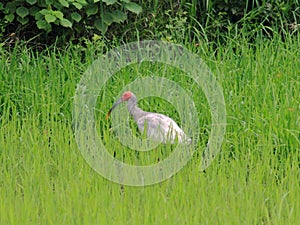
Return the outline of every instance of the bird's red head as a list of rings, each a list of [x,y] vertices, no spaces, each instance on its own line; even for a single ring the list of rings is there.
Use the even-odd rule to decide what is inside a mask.
[[[121,96],[122,101],[127,101],[132,97],[132,93],[129,91],[127,91],[123,93],[122,98]]]
[[[116,102],[115,103],[109,111],[106,116],[106,119],[108,119],[113,109],[124,101],[128,101],[132,96],[133,94],[131,93],[133,92],[128,91],[124,92],[120,99]]]

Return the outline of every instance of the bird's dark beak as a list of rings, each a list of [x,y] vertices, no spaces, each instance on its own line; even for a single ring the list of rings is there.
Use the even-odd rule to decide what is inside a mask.
[[[116,102],[114,103],[112,107],[109,111],[106,116],[106,119],[108,119],[113,109],[117,107],[119,104],[123,102],[122,98],[121,98]]]

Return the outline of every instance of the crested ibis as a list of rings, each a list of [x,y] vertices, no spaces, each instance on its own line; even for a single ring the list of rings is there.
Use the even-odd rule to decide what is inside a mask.
[[[127,101],[127,108],[129,112],[133,117],[136,122],[140,132],[143,133],[146,126],[146,131],[147,137],[155,141],[158,141],[164,143],[169,143],[173,144],[177,141],[179,143],[190,143],[191,139],[187,137],[183,130],[178,126],[176,122],[169,117],[165,115],[157,113],[149,112],[144,111],[138,107],[137,102],[137,98],[131,91],[127,91],[122,94],[121,98],[117,100],[107,114],[106,118],[107,120],[111,113],[120,103]]]

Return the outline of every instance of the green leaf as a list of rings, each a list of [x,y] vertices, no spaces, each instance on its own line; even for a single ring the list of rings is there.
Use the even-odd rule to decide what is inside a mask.
[[[71,13],[71,18],[77,22],[79,22],[82,18],[80,14],[76,12],[72,12],[74,13]]]
[[[87,5],[87,4],[86,0],[77,0],[75,1],[79,3],[83,6]]]
[[[16,2],[14,1],[10,2],[9,2],[5,5],[5,9],[9,9],[7,10],[11,13],[15,13],[16,9]]]
[[[29,22],[29,18],[27,17],[23,18],[21,17],[17,17],[18,22],[19,22],[23,25],[27,24]]]
[[[113,21],[117,23],[119,23],[124,22],[127,18],[126,14],[123,12],[119,10],[116,10],[111,13],[111,14],[113,18]]]
[[[102,14],[101,13],[101,17],[104,23],[108,24],[106,25],[111,25],[113,22],[113,18],[111,14],[112,13],[108,13],[106,12]]]
[[[72,26],[72,22],[67,19],[63,18],[64,19],[60,20],[60,23],[62,26],[71,28]]]
[[[89,18],[89,16],[97,14],[98,10],[98,7],[92,5],[90,6],[86,9],[87,18],[88,16]]]
[[[29,14],[32,16],[34,16],[39,12],[39,8],[35,6],[32,6],[29,10]]]
[[[94,0],[94,3],[100,2],[102,0]]]
[[[54,15],[50,14],[46,14],[45,16],[45,20],[49,23],[54,22],[56,21],[56,17]]]
[[[67,7],[69,7],[69,2],[66,0],[59,0],[59,3],[65,7],[69,8]]]
[[[104,1],[107,5],[111,5],[116,3],[118,1],[116,0],[102,0],[103,3]]]
[[[95,26],[97,30],[101,31],[102,33],[106,33],[108,26],[103,22],[99,19],[97,19],[96,21],[95,19],[94,26]]]
[[[44,20],[40,20],[36,22],[38,28],[41,29],[43,29],[47,26],[45,25],[50,25]]]
[[[53,11],[50,13],[59,19],[62,20],[64,15],[61,11]]]
[[[83,5],[82,7],[82,4],[75,2],[71,3],[78,9],[80,9],[78,10],[82,9]]]
[[[51,12],[52,11],[45,9],[43,9],[38,12],[43,15],[50,14]]]
[[[53,0],[45,0],[46,5],[51,5],[53,2]]]
[[[2,12],[3,8],[3,3],[0,2],[0,9]]]
[[[4,17],[4,19],[10,23],[13,22],[14,18],[15,18],[14,14],[9,14]]]
[[[37,0],[27,0],[25,1],[31,5],[35,5],[33,4],[37,3]]]
[[[36,21],[43,20],[44,19],[44,15],[43,15],[39,12],[38,11],[35,15],[35,19]]]
[[[16,10],[17,15],[21,17],[21,18],[25,18],[29,13],[29,10],[26,8],[22,6],[20,8],[19,6]]]
[[[47,32],[51,31],[51,25],[44,20],[40,20],[36,22],[38,28],[41,29],[48,31]]]
[[[142,7],[137,4],[133,2],[128,2],[130,3],[126,3],[125,6],[126,9],[134,13],[138,14],[142,12]]]
[[[56,0],[56,2],[55,0],[51,7],[52,8],[53,8],[60,11],[65,10],[67,9],[64,9],[68,7],[65,7]]]

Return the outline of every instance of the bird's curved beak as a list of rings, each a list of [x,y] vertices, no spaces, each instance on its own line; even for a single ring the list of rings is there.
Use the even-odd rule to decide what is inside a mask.
[[[109,111],[106,116],[106,121],[108,119],[113,109],[117,107],[119,104],[123,102],[123,99],[121,98],[116,102],[114,103],[112,107]]]

